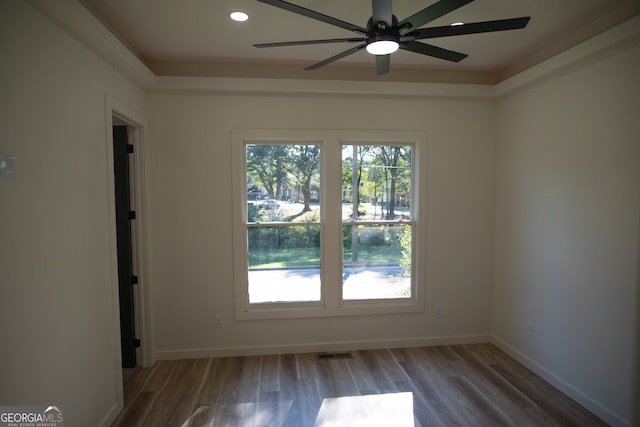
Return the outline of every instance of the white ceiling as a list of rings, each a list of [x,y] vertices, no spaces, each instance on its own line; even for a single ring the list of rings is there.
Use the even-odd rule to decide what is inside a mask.
[[[97,18],[158,75],[231,76],[323,79],[421,81],[460,81],[470,83],[490,83],[499,81],[540,62],[640,13],[640,0],[476,0],[438,19],[426,26],[448,25],[459,20],[466,23],[527,16],[532,18],[526,29],[434,39],[427,41],[436,46],[468,54],[467,58],[456,64],[406,51],[398,51],[391,56],[391,74],[381,77],[375,76],[374,58],[363,50],[315,71],[302,71],[308,66],[351,48],[352,44],[329,44],[257,49],[252,44],[259,43],[328,38],[359,37],[355,33],[253,0],[80,0]],[[364,27],[371,14],[371,0],[289,0],[300,6]],[[401,20],[432,4],[434,0],[395,0],[392,12]],[[249,20],[242,23],[232,21],[228,15],[234,9],[249,13]]]

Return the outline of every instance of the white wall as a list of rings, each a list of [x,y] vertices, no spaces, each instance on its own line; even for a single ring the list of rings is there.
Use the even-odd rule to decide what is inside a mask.
[[[491,100],[428,100],[349,96],[229,95],[177,93],[156,93],[150,100],[150,148],[151,186],[149,200],[152,216],[150,220],[153,324],[156,332],[155,345],[160,358],[276,351],[295,351],[434,342],[439,338],[487,340],[490,330],[490,305],[492,266],[494,148],[495,132],[495,103]],[[231,164],[231,132],[232,128],[289,128],[398,129],[426,130],[428,142],[428,188],[420,197],[427,197],[427,257],[426,312],[417,314],[286,320],[235,321],[233,295]],[[435,304],[445,305],[445,319],[434,319]],[[214,329],[214,313],[224,316],[224,328]]]
[[[636,43],[622,46],[606,55],[600,55],[501,99],[498,106],[496,245],[492,332],[501,344],[609,422],[618,425],[630,424],[640,396],[633,393],[635,372],[638,368],[638,280],[640,197],[640,48]],[[535,325],[534,337],[527,336],[527,324],[531,320]]]
[[[638,343],[638,268],[640,229],[640,153],[637,121],[640,67],[638,46],[627,47],[509,95],[499,101],[464,98],[467,88],[452,85],[433,98],[375,96],[249,95],[179,90],[147,95],[23,2],[0,2],[0,88],[2,92],[0,154],[17,156],[17,180],[0,180],[0,370],[0,404],[61,404],[69,425],[97,425],[113,414],[118,399],[112,284],[105,94],[142,113],[150,100],[147,131],[152,305],[155,355],[164,358],[201,355],[342,348],[480,340],[494,334],[498,343],[614,424],[629,423],[638,395],[632,393]],[[231,128],[288,128],[406,129],[425,130],[428,137],[427,238],[426,312],[421,314],[268,321],[234,321],[231,246]],[[225,327],[213,329],[213,314],[223,314]],[[445,319],[434,319],[434,306],[445,305]],[[527,321],[535,322],[535,337],[526,337]],[[335,85],[345,91],[344,81]]]
[[[0,154],[16,156],[17,176],[16,180],[0,180],[0,357],[0,402],[4,405],[62,405],[68,426],[97,426],[115,409],[117,399],[116,336],[113,319],[107,175],[110,171],[107,162],[105,95],[110,95],[133,108],[143,109],[144,94],[23,1],[1,1],[0,6],[0,51],[3,55],[0,70],[0,121],[1,125]]]

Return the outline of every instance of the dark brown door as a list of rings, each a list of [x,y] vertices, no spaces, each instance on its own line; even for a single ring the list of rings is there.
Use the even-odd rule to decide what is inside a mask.
[[[135,217],[135,212],[131,211],[130,200],[129,156],[132,151],[132,146],[128,144],[127,126],[113,126],[114,161],[114,173],[116,216],[119,290],[122,368],[132,368],[136,366],[136,348],[138,344],[135,335],[135,327],[133,286],[137,281],[133,271],[131,222]]]

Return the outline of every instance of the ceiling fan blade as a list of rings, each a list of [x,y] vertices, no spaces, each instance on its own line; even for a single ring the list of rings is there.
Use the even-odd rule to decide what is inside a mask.
[[[341,38],[337,39],[310,40],[299,41],[281,42],[270,43],[266,43],[254,44],[253,46],[258,48],[273,47],[295,46],[302,45],[320,44],[339,43],[343,42],[350,43],[360,42],[361,43],[366,40],[363,38]]]
[[[315,70],[323,66],[340,59],[352,54],[364,48],[367,44],[363,43],[343,52],[333,56],[318,63],[312,65],[304,69],[306,70]]]
[[[390,60],[391,54],[386,54],[388,55],[377,55],[375,56],[376,62],[376,75],[380,75],[384,74],[389,73],[390,69]]]
[[[372,15],[374,24],[382,21],[386,23],[390,28],[392,25],[392,0],[372,0]]]
[[[422,54],[453,62],[458,62],[467,57],[468,55],[435,46],[414,41],[400,44],[400,48],[406,50],[421,54]]]
[[[365,35],[369,32],[364,28],[311,10],[302,7],[282,0],[257,0],[260,2],[267,4],[301,15],[345,29]]]
[[[441,0],[436,3],[401,21],[398,25],[401,36],[417,29],[425,24],[434,20],[444,15],[469,3],[474,0]]]
[[[432,38],[461,35],[481,33],[520,29],[525,28],[531,17],[522,17],[516,18],[500,20],[472,23],[460,25],[435,27],[419,29],[406,35],[414,40]]]

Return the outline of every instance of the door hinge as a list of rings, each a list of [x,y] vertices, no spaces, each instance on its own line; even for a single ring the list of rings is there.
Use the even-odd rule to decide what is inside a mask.
[[[134,145],[132,144],[127,144],[127,153],[129,154],[133,154],[134,152]]]
[[[141,343],[139,339],[135,339],[133,340],[134,348],[138,348],[141,347]]]
[[[136,219],[136,212],[134,211],[129,211],[128,214],[129,219],[132,220]]]
[[[134,275],[132,275],[131,278],[131,284],[134,285],[138,284],[139,283],[138,276]]]

